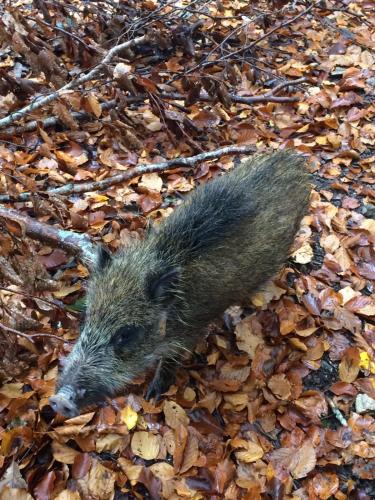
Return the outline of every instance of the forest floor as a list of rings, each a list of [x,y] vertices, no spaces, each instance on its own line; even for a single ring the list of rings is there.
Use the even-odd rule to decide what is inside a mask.
[[[0,354],[1,358],[0,419],[0,499],[204,499],[375,499],[375,253],[374,186],[375,178],[375,12],[372,0],[344,1],[177,1],[33,1],[2,2],[0,26]],[[55,390],[59,359],[68,354],[77,338],[89,268],[74,244],[55,248],[60,232],[46,237],[48,227],[75,231],[114,250],[131,239],[141,237],[150,221],[168,216],[189,191],[228,170],[248,153],[291,148],[306,157],[313,186],[310,213],[304,218],[289,261],[277,277],[243,307],[233,307],[212,327],[186,366],[177,371],[177,381],[157,405],[143,399],[148,381],[135,385],[131,392],[69,420],[54,413],[47,400]],[[230,145],[232,154],[204,154]],[[202,155],[183,166],[177,158]],[[120,51],[108,51],[133,39]],[[142,164],[165,163],[142,170]],[[41,223],[34,231],[33,220]]]

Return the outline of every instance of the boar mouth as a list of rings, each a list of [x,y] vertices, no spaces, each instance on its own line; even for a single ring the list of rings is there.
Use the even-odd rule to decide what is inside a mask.
[[[59,413],[68,418],[74,417],[80,414],[82,409],[91,404],[100,402],[105,399],[105,397],[110,395],[107,388],[102,387],[98,387],[94,390],[81,389],[77,389],[69,385],[61,386],[55,395],[49,398],[50,405],[55,412]]]

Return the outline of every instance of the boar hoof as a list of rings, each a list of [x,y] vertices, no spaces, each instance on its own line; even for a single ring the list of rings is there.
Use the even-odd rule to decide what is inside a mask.
[[[171,366],[167,365],[165,361],[161,360],[158,365],[154,377],[150,383],[145,395],[145,399],[148,401],[154,397],[156,403],[161,399],[162,394],[168,390],[170,386],[174,381],[174,375],[171,371]]]

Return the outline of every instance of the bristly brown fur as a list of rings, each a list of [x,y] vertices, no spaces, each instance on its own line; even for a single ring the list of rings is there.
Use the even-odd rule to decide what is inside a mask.
[[[209,322],[218,317],[229,306],[246,300],[263,284],[274,275],[285,261],[302,217],[306,213],[310,191],[307,174],[302,158],[285,150],[270,155],[258,156],[246,161],[231,171],[197,188],[173,214],[162,222],[157,230],[151,231],[143,241],[135,243],[112,257],[101,253],[88,289],[86,322],[81,335],[64,368],[59,384],[59,388],[72,387],[78,393],[84,387],[84,394],[75,398],[75,407],[79,408],[103,396],[118,393],[135,377],[158,363],[157,375],[150,386],[148,396],[156,395],[166,387],[171,361],[178,361],[185,353],[193,350]]]

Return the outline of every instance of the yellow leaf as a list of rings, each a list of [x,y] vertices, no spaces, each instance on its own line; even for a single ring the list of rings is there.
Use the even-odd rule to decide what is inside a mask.
[[[82,288],[82,284],[78,282],[75,285],[63,287],[53,293],[54,297],[59,298],[63,298],[81,289]]]
[[[149,468],[154,475],[158,478],[164,481],[167,481],[173,478],[175,474],[173,466],[165,462],[161,462],[151,465]]]
[[[128,430],[132,429],[136,426],[138,418],[138,415],[130,406],[126,406],[122,411],[121,409],[121,421],[127,425]]]
[[[96,452],[101,453],[104,451],[108,451],[112,453],[117,453],[120,449],[124,447],[124,436],[115,433],[111,433],[100,437],[96,440]]]
[[[91,112],[98,118],[101,116],[102,110],[101,106],[97,98],[94,94],[91,93],[87,96],[86,101],[86,108],[87,108],[89,112]]]
[[[375,236],[375,220],[373,219],[365,219],[361,222],[360,227],[364,229],[365,229]]]
[[[246,444],[246,449],[242,451],[237,451],[235,454],[238,460],[248,463],[254,462],[258,460],[263,457],[264,452],[262,448],[262,447],[255,443],[251,442],[245,442]]]
[[[361,351],[360,354],[360,360],[359,364],[360,368],[367,370],[374,374],[375,374],[375,362],[370,359],[369,354],[365,351]]]
[[[166,424],[173,429],[177,429],[180,424],[187,426],[189,423],[189,418],[183,408],[175,402],[165,401],[163,411],[164,411]]]
[[[97,203],[104,202],[108,200],[109,199],[107,196],[99,194],[93,193],[92,193],[87,197],[90,198],[90,201],[93,201]]]
[[[297,263],[301,264],[305,264],[310,263],[313,257],[313,250],[310,244],[309,243],[305,243],[297,250],[292,254],[293,260]]]
[[[22,396],[22,391],[23,383],[19,383],[17,382],[15,383],[11,383],[3,385],[4,386],[0,388],[0,394],[12,399],[17,398]]]
[[[161,439],[159,435],[155,435],[149,432],[143,431],[139,431],[134,433],[131,443],[131,448],[133,453],[138,456],[146,460],[152,460],[156,459],[159,453],[160,447],[160,441]]]
[[[320,145],[326,145],[327,143],[327,137],[325,136],[317,136],[316,139],[316,143]]]
[[[145,188],[148,190],[154,190],[160,192],[162,188],[163,182],[161,177],[156,173],[147,173],[142,176],[141,180],[138,185],[141,187]]]
[[[52,441],[52,451],[54,459],[64,464],[73,464],[76,457],[77,456],[81,454],[77,451],[67,446],[56,441]]]

